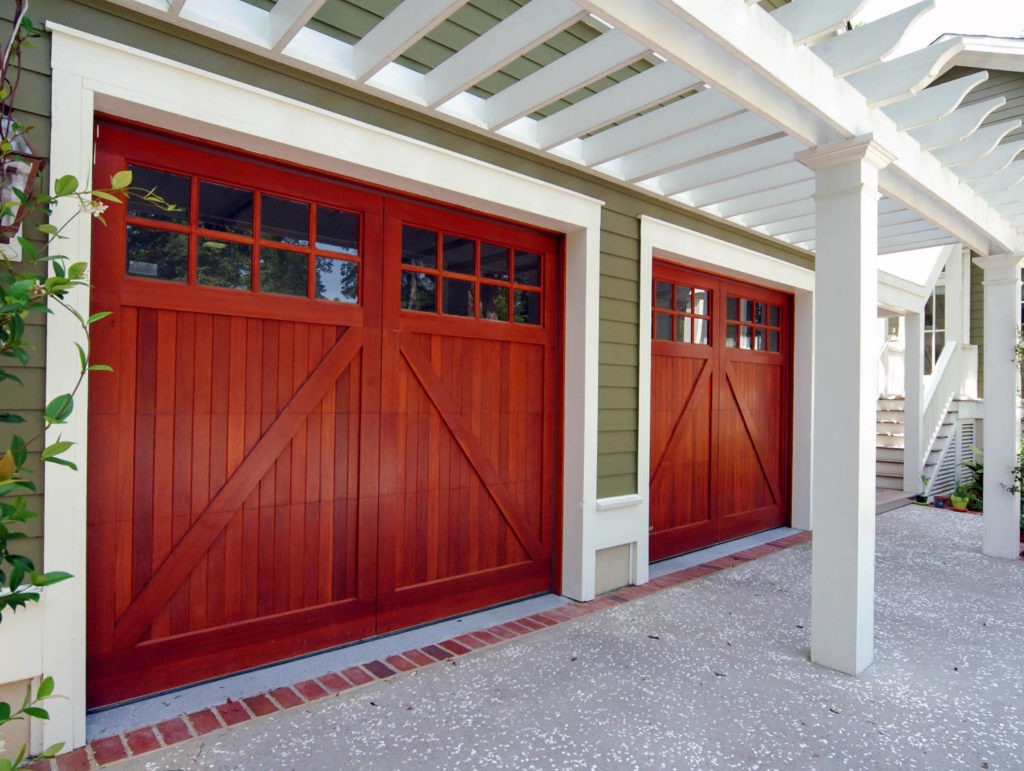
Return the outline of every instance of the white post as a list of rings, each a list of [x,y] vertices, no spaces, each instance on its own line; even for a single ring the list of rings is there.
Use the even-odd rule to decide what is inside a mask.
[[[984,446],[985,476],[984,481],[983,552],[990,556],[1017,559],[1019,555],[1019,533],[1020,495],[1008,493],[1003,485],[1010,483],[1011,468],[1017,464],[1020,441],[1019,371],[1014,356],[1020,320],[1021,297],[1020,269],[1022,254],[976,258],[975,263],[984,270]]]
[[[856,676],[873,662],[875,509],[875,447],[877,350],[874,345],[877,320],[877,239],[878,171],[893,160],[870,136],[841,141],[799,154],[796,158],[816,172],[816,291],[814,334],[814,403],[813,422],[815,457],[812,494],[814,525],[812,569],[811,650],[812,661]]]
[[[904,319],[905,332],[904,383],[905,398],[904,407],[904,493],[913,494],[924,491],[920,479],[923,469],[924,446],[923,404],[924,381],[923,316],[921,312],[907,313]]]

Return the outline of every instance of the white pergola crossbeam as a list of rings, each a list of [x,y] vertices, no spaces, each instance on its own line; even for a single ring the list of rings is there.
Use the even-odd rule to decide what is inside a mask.
[[[795,234],[804,231],[813,232],[815,222],[813,214],[764,224],[757,227],[758,231],[770,236],[776,237]]]
[[[852,74],[845,79],[863,94],[870,106],[881,107],[916,94],[935,79],[941,72],[944,65],[963,49],[963,43],[959,36],[909,54],[886,61],[864,70]]]
[[[694,164],[713,162],[717,159],[724,163],[743,147],[757,147],[767,142],[784,136],[781,132],[777,132],[760,117],[748,112],[743,112],[733,117],[707,125],[677,137],[663,141],[622,158],[622,174],[624,179],[631,182],[648,179]]]
[[[1002,171],[1008,167],[1024,149],[1024,141],[1017,141],[997,145],[992,151],[976,162],[965,164],[956,168],[957,175],[962,179],[969,182],[978,178],[984,178]]]
[[[269,28],[269,13],[255,6],[238,0],[205,0],[201,3],[190,2],[183,5],[178,12],[178,17],[185,21],[207,28],[216,30],[223,35],[251,43],[262,49],[270,49]]]
[[[928,125],[952,113],[961,103],[970,91],[989,78],[988,71],[981,71],[952,81],[928,88],[909,99],[884,106],[883,110],[897,125],[903,131]]]
[[[990,113],[1006,104],[1006,98],[1000,96],[955,110],[949,115],[931,124],[908,131],[926,150],[939,148],[958,143],[976,131]]]
[[[700,80],[671,63],[664,62],[583,100],[539,121],[537,127],[538,146],[542,149],[548,149],[649,108],[674,96],[692,91],[701,85]]]
[[[358,80],[365,81],[374,75],[442,22],[468,0],[405,0],[373,27],[354,47],[353,55],[352,76]]]
[[[1009,190],[1024,181],[1024,162],[1013,162],[1005,169],[986,178],[972,180],[971,185],[979,194],[988,199],[990,194]]]
[[[617,30],[611,30],[510,86],[485,101],[485,122],[490,129],[500,128],[512,121],[579,89],[581,84],[587,84],[627,66],[648,52],[647,48]]]
[[[798,217],[813,216],[815,206],[813,197],[806,197],[800,200],[767,207],[757,211],[729,218],[734,222],[749,227],[757,227],[790,220]]]
[[[743,196],[709,207],[711,211],[719,216],[729,218],[748,213],[763,210],[770,207],[813,198],[815,182],[811,179],[758,192]]]
[[[268,25],[268,34],[269,48],[276,53],[280,53],[323,5],[326,0],[278,0],[273,7],[269,14]]]
[[[801,143],[789,137],[782,136],[766,142],[750,146],[727,155],[672,172],[657,179],[657,185],[664,195],[677,195],[693,188],[700,187],[791,161],[796,152],[805,149]]]
[[[584,163],[592,166],[638,151],[662,141],[745,112],[739,106],[717,91],[705,90],[601,132],[582,141]]]
[[[920,16],[934,7],[934,0],[924,0],[902,10],[842,34],[827,38],[813,47],[815,53],[831,66],[837,76],[845,76],[881,62],[900,42]]]
[[[819,0],[794,0],[771,13],[771,17],[789,31],[795,43],[811,44],[817,40],[844,29],[847,23],[865,4],[867,0],[833,0],[826,2]]]
[[[532,0],[451,56],[426,75],[424,101],[427,106],[434,107],[454,97],[585,16],[586,12],[570,0]]]
[[[998,144],[1006,135],[1020,127],[1022,122],[1018,118],[990,125],[976,131],[968,139],[955,145],[934,150],[932,154],[943,166],[950,167],[974,161],[984,157],[993,151]]]
[[[781,164],[754,171],[742,178],[734,178],[691,189],[679,198],[689,205],[701,208],[743,197],[754,192],[759,193],[800,182],[813,181],[806,167],[794,162]]]

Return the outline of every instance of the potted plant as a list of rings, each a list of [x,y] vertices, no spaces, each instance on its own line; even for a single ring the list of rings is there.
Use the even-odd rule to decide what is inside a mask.
[[[952,508],[957,511],[966,511],[969,499],[970,493],[966,486],[958,482],[953,492],[950,497]]]
[[[929,477],[925,474],[921,474],[920,478],[922,485],[921,490],[923,491],[914,497],[914,502],[921,505],[928,505],[928,499],[927,490],[929,481]]]

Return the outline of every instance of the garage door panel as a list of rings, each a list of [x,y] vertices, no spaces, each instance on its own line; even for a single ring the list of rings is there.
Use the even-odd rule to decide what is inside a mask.
[[[95,310],[113,310],[114,319],[96,330],[94,353],[116,368],[105,384],[98,373],[91,389],[89,540],[103,566],[90,588],[89,703],[99,705],[551,589],[557,441],[554,406],[560,395],[557,240],[537,231],[408,201],[396,202],[378,192],[124,127],[105,125],[95,172],[101,179],[120,168],[187,181],[189,212],[164,218],[130,205],[111,213],[111,227],[94,231]],[[206,191],[226,186],[247,202],[239,230],[218,231],[220,219],[202,219]],[[434,231],[436,263],[407,265],[400,243],[405,216]],[[264,213],[283,199],[311,215],[295,237],[265,228]],[[421,273],[416,298],[402,284],[405,274]],[[211,241],[226,245],[224,261],[209,249]],[[100,461],[111,469],[110,479],[96,480]],[[427,311],[431,281],[437,288],[433,313]]]
[[[651,557],[657,559],[786,523],[788,518],[789,324],[789,300],[782,294],[658,263],[654,271],[654,305],[652,309],[651,526]],[[706,382],[706,393],[693,385]]]

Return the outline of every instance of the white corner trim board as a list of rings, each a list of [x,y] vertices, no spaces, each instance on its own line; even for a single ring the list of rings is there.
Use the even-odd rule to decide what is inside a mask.
[[[564,437],[563,472],[563,592],[577,598],[594,595],[594,550],[603,546],[602,523],[596,516],[599,256],[602,201],[263,90],[57,24],[52,24],[52,167],[57,174],[73,173],[86,180],[91,172],[95,110],[217,142],[564,233],[566,285]],[[64,740],[69,748],[85,743],[85,640],[84,579],[55,586],[43,605],[42,631],[24,630],[43,644],[42,669],[56,678],[66,699],[50,705],[53,717],[44,727],[45,744]],[[78,441],[74,458],[82,472],[76,474],[50,469],[44,504],[46,564],[84,577],[86,569],[87,394],[83,392],[71,426],[64,429]],[[77,374],[70,348],[75,326],[59,313],[48,318],[47,399],[65,391]],[[90,257],[90,223],[80,217],[64,245],[86,263]],[[82,288],[72,300],[82,311],[89,306],[88,290]]]

